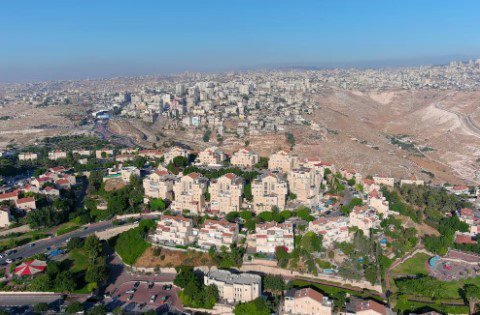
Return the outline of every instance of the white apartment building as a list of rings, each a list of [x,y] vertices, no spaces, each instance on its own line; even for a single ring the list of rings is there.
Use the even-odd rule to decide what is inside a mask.
[[[239,211],[242,203],[242,197],[244,185],[244,179],[232,173],[229,173],[211,181],[209,191],[211,196],[210,203],[210,211],[214,213],[226,213]]]
[[[92,151],[85,149],[76,149],[78,150],[73,150],[72,153],[75,154],[79,155],[80,156],[90,156],[92,153]]]
[[[198,232],[198,244],[201,248],[210,249],[213,245],[218,250],[220,250],[222,246],[225,246],[229,251],[230,245],[236,243],[238,236],[239,228],[238,224],[229,222],[225,220],[213,220],[207,219],[201,227]]]
[[[373,180],[375,184],[381,186],[379,185],[384,185],[390,187],[394,187],[395,179],[391,177],[387,177],[375,176],[374,175]]]
[[[329,248],[333,247],[336,243],[347,242],[351,239],[350,234],[348,229],[349,223],[349,219],[345,217],[337,216],[339,217],[327,217],[329,218],[322,217],[316,220],[309,222],[308,230],[323,236],[323,240],[322,243],[324,247]]]
[[[311,288],[304,288],[302,289],[292,289],[288,291],[284,299],[282,309],[280,314],[285,315],[331,315],[333,311],[333,302],[328,297],[317,291]]]
[[[138,168],[131,166],[127,166],[129,167],[123,167],[118,169],[116,168],[109,169],[107,175],[102,178],[104,182],[111,179],[120,179],[124,182],[128,184],[129,183],[132,176],[139,177],[140,177],[140,171]]]
[[[208,180],[199,173],[191,173],[184,176],[180,179],[176,181],[173,188],[174,194],[174,200],[171,206],[172,210],[179,212],[186,210],[193,214],[200,214],[204,212],[205,206],[205,193],[207,188]]]
[[[210,165],[221,165],[224,160],[225,162],[226,156],[222,150],[216,147],[210,147],[200,152],[197,159],[199,164],[207,166]]]
[[[283,150],[271,155],[269,159],[268,166],[269,170],[280,170],[285,173],[287,173],[293,169],[294,168],[298,167],[298,157],[287,150]]]
[[[4,228],[9,226],[10,225],[12,221],[11,220],[10,210],[8,206],[0,206],[0,228]]]
[[[65,159],[67,158],[67,152],[58,150],[56,150],[48,153],[48,157],[50,160],[54,160]]]
[[[259,162],[259,155],[247,148],[243,148],[233,154],[230,160],[230,161],[232,165],[241,167],[246,168],[250,168],[252,167]]]
[[[312,168],[300,167],[291,170],[287,175],[288,183],[288,187],[291,193],[296,194],[296,200],[304,204],[309,207],[313,207],[318,205],[320,201],[321,194],[320,189],[321,184],[323,180],[323,168]]]
[[[253,209],[257,214],[264,211],[270,211],[274,205],[281,211],[285,209],[286,199],[288,192],[287,183],[278,172],[272,172],[261,175],[252,181]]]
[[[97,150],[95,151],[95,155],[97,159],[107,158],[112,156],[114,155],[114,151],[111,149],[103,148],[99,150]]]
[[[28,152],[23,152],[25,153],[20,153],[18,156],[19,160],[22,161],[33,160],[37,160],[38,156],[36,153]]]
[[[159,198],[164,199],[173,200],[173,188],[177,177],[166,170],[157,169],[156,171],[146,177],[143,181],[143,185],[146,197],[153,198]]]
[[[363,231],[366,236],[370,235],[370,229],[378,228],[381,222],[375,210],[366,206],[355,206],[351,213],[349,217],[350,221],[350,226],[354,226],[358,228]]]
[[[268,222],[261,224],[257,224],[255,230],[255,234],[249,234],[247,238],[248,244],[248,251],[252,253],[263,253],[273,255],[277,247],[285,247],[289,253],[294,249],[294,237],[293,224],[289,223],[279,223],[272,221],[274,222]]]
[[[378,214],[382,214],[384,217],[388,216],[389,212],[389,202],[385,199],[387,198],[383,197],[382,193],[376,190],[372,190],[368,195],[368,205],[376,210]]]
[[[175,146],[171,148],[164,154],[164,162],[167,164],[171,162],[175,157],[179,157],[179,156],[183,157],[188,158],[188,151],[180,147],[176,146]]]
[[[249,302],[261,296],[262,288],[262,278],[258,275],[246,273],[235,274],[225,270],[211,270],[204,277],[204,284],[207,286],[213,284],[217,286],[220,299],[232,304],[242,302]]]
[[[187,245],[193,242],[193,223],[191,219],[180,216],[162,215],[158,222],[157,227],[155,231],[151,236],[151,238],[154,243],[168,245]]]

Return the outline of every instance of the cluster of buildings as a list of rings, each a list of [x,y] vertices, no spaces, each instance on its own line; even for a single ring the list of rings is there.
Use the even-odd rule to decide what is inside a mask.
[[[0,192],[0,228],[9,226],[13,221],[13,216],[11,212],[13,210],[20,214],[29,212],[37,209],[36,201],[34,196],[37,194],[44,195],[50,198],[59,198],[61,190],[69,190],[72,186],[76,185],[76,179],[75,175],[69,173],[69,170],[61,166],[48,169],[46,172],[36,177],[29,178],[22,181],[21,185],[12,190]]]
[[[274,209],[281,211],[289,209],[288,202],[293,203],[293,207],[304,205],[311,209],[315,219],[307,224],[306,230],[323,236],[323,247],[333,248],[335,243],[352,241],[353,234],[350,228],[355,227],[368,236],[372,229],[379,229],[382,219],[391,214],[388,201],[382,196],[381,186],[394,186],[395,178],[383,176],[363,178],[361,174],[353,170],[339,169],[334,165],[315,158],[301,159],[291,152],[283,150],[269,156],[268,168],[250,182],[252,201],[245,199],[245,180],[239,175],[228,173],[215,179],[210,180],[198,172],[174,175],[161,165],[143,179],[146,203],[153,198],[161,198],[171,202],[170,210],[176,215],[162,217],[152,238],[155,243],[167,245],[193,245],[205,249],[214,245],[217,249],[223,246],[228,247],[237,241],[238,233],[238,225],[223,220],[217,221],[208,221],[197,229],[193,228],[193,223],[187,216],[207,214],[221,216],[248,208],[257,214]],[[295,223],[288,220],[284,223],[268,222],[258,225],[247,236],[246,241],[249,253],[262,253],[273,256],[277,247],[283,247],[290,253],[294,248]],[[322,211],[332,209],[332,205],[326,205],[324,201],[335,197],[338,202],[341,197],[328,194],[329,178],[340,176],[342,181],[353,181],[361,191],[353,192],[354,196],[362,201],[360,205],[356,205],[348,215],[339,212],[335,215],[323,216]],[[230,163],[243,169],[251,168],[259,159],[258,155],[248,149],[241,149],[231,155]],[[206,157],[215,153],[219,156],[226,156],[219,148],[213,147],[200,152],[195,162],[199,167],[219,163],[209,163]],[[174,147],[163,154],[171,160],[175,156],[185,156],[189,153]],[[410,184],[423,185],[422,181],[412,179],[400,184]]]
[[[216,285],[218,289],[221,302],[232,304],[243,302],[248,302],[254,300],[262,295],[262,279],[259,275],[248,273],[235,273],[225,270],[212,270],[204,275],[204,284],[208,286],[212,284]],[[279,314],[284,315],[329,315],[334,314],[334,304],[332,299],[312,288],[294,288],[287,291],[279,306]],[[374,300],[368,299],[362,299],[352,296],[346,306],[344,314],[351,315],[355,314],[360,315],[393,315],[394,313],[390,308],[383,304]]]

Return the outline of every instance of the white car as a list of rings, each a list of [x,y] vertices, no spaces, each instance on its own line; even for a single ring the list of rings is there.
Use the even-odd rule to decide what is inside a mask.
[[[6,259],[6,262],[9,264],[13,263],[13,260],[9,258],[10,259]]]

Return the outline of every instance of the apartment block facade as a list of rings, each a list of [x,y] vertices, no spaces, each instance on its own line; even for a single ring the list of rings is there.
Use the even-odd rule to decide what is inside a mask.
[[[152,242],[167,245],[187,245],[193,242],[193,223],[191,219],[180,216],[162,215],[158,222],[157,227],[155,231],[151,236]]]
[[[289,253],[294,249],[294,235],[293,224],[289,223],[278,223],[273,221],[261,224],[257,224],[255,230],[255,234],[249,234],[247,238],[248,244],[248,251],[252,253],[263,253],[273,255],[277,247],[285,247]]]
[[[259,162],[259,155],[247,148],[243,148],[233,154],[230,161],[232,165],[241,167],[246,168],[250,168],[252,167]]]
[[[226,213],[239,211],[242,203],[242,197],[244,185],[244,179],[232,173],[229,173],[211,181],[209,191],[211,196],[210,203],[210,211],[214,213]]]
[[[270,211],[275,205],[281,211],[285,209],[286,201],[288,190],[287,182],[283,178],[278,172],[272,172],[261,175],[252,181],[253,209],[257,214],[264,211]]]
[[[172,210],[179,212],[186,210],[193,214],[200,214],[204,212],[205,206],[205,194],[208,184],[208,180],[199,173],[191,173],[176,180],[173,188],[174,194],[174,200],[171,206]]]
[[[207,286],[213,284],[217,286],[220,299],[232,304],[242,302],[249,302],[261,296],[262,288],[262,278],[258,275],[246,273],[235,274],[225,270],[213,270],[204,275],[204,284]]]
[[[146,197],[153,198],[158,198],[170,200],[173,200],[173,190],[174,184],[176,180],[176,176],[165,170],[158,169],[154,172],[146,177],[143,181],[143,185]]]
[[[268,166],[269,170],[280,170],[285,173],[287,173],[298,166],[298,157],[289,151],[287,150],[283,150],[271,155],[269,159]]]
[[[238,236],[239,228],[238,224],[229,222],[225,220],[213,220],[207,219],[201,227],[198,232],[198,244],[201,248],[209,249],[213,246],[219,251],[224,245],[228,250],[230,247],[230,245],[236,243]]]

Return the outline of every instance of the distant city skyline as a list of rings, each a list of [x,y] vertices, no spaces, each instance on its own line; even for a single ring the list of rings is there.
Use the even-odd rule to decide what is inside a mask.
[[[0,22],[0,82],[19,82],[165,74],[189,71],[211,72],[289,67],[376,67],[428,65],[446,63],[450,61],[480,58],[480,21],[477,16],[480,5],[477,1],[412,1],[390,2],[377,0],[371,1],[255,1],[249,0],[232,2],[218,1],[179,1],[171,2],[149,1],[52,1],[14,1],[2,4],[2,18]]]

